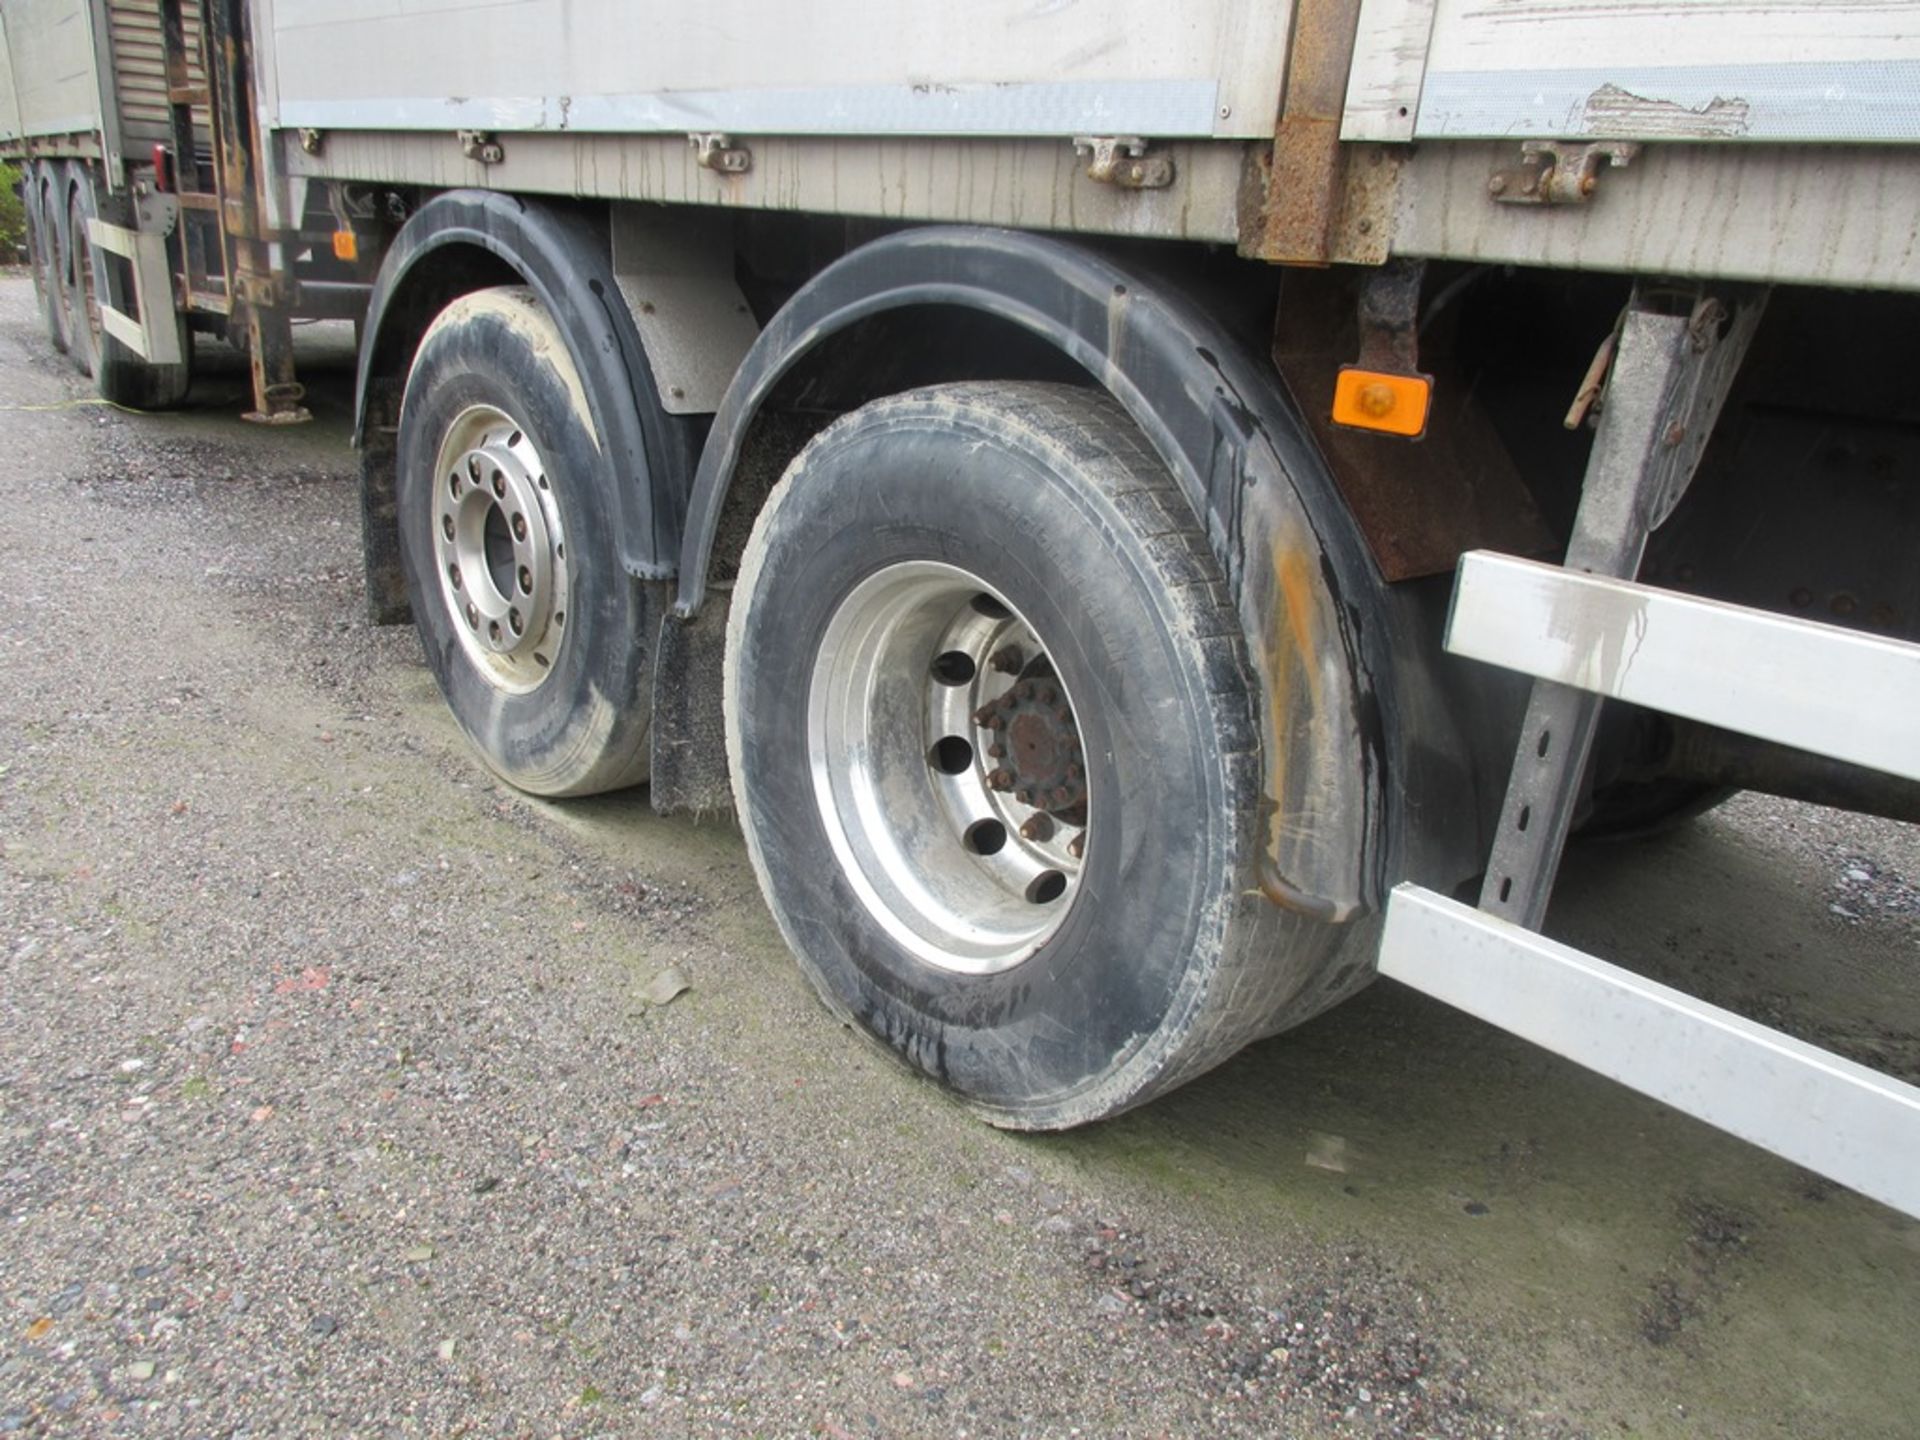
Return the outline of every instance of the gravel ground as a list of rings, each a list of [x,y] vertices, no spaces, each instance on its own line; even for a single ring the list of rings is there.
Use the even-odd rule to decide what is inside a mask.
[[[0,620],[0,1434],[235,1436],[1904,1435],[1919,1401],[1920,1227],[1389,986],[1132,1117],[1054,1140],[994,1134],[860,1044],[814,1004],[762,909],[732,826],[652,817],[641,794],[549,807],[492,784],[444,718],[409,631],[370,629],[361,610],[345,355],[334,335],[307,336],[316,425],[271,433],[238,424],[239,370],[215,357],[188,413],[142,418],[100,407],[39,334],[30,282],[0,278],[0,409],[11,599]],[[1904,828],[1745,798],[1670,841],[1573,863],[1554,930],[1881,1065],[1915,1074],[1920,848]],[[692,987],[663,1006],[651,983],[673,967]]]

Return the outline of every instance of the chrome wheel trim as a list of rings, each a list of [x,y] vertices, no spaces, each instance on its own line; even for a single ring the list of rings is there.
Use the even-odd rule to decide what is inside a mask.
[[[507,693],[527,693],[545,682],[554,667],[565,635],[570,579],[564,533],[547,468],[520,423],[494,406],[476,405],[461,412],[449,426],[436,455],[431,526],[440,592],[464,651],[489,682]]]
[[[924,963],[950,972],[978,975],[1001,973],[1029,958],[1056,933],[1078,896],[1091,807],[1072,703],[1036,631],[1005,599],[964,569],[933,561],[886,566],[854,587],[831,616],[816,657],[808,693],[807,750],[813,792],[834,856],[868,914],[891,938]],[[1062,783],[1039,790],[1031,782],[1042,773]],[[1009,755],[1014,728],[1023,736],[1019,755]]]

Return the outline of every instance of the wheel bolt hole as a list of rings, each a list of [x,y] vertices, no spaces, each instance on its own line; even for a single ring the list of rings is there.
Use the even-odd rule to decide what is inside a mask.
[[[989,594],[981,593],[975,595],[970,602],[973,609],[978,613],[991,619],[1008,619],[1011,613],[1003,603]]]
[[[930,666],[933,679],[944,685],[955,686],[966,684],[973,679],[976,673],[976,664],[971,656],[962,651],[952,650],[937,655]]]
[[[467,621],[470,627],[474,629],[478,629],[478,615],[477,608],[470,603],[466,608],[465,612]]]
[[[491,640],[497,644],[501,641],[502,635],[501,628],[497,621],[490,621],[488,625],[488,635]]]
[[[480,480],[480,467],[478,458],[474,456],[469,456],[466,467],[468,476],[473,483],[478,484]]]
[[[554,620],[556,627],[564,626],[566,618],[566,611],[555,611]]]
[[[533,657],[537,663],[543,668],[547,668],[551,665],[547,656],[539,652],[535,652]]]
[[[519,586],[523,594],[531,595],[533,590],[533,581],[530,569],[526,566],[520,566],[517,577]]]
[[[451,585],[456,590],[461,589],[463,582],[460,567],[456,564],[449,564],[448,569],[448,574]]]
[[[515,429],[506,442],[509,448],[517,447],[521,443],[523,436],[521,431]]]
[[[543,474],[538,477],[537,482],[538,488],[544,491],[549,489],[549,484],[546,476]]]
[[[523,633],[524,623],[520,610],[516,608],[509,608],[509,625],[514,635],[518,636]]]
[[[455,539],[455,524],[451,515],[444,515],[442,519],[442,529],[445,539],[450,543]]]
[[[497,498],[504,498],[506,486],[502,472],[496,469],[491,473],[490,482],[493,493]]]
[[[978,855],[992,855],[999,852],[1006,844],[1007,833],[1003,824],[996,820],[988,819],[974,822],[965,832],[964,841],[967,849]]]
[[[1033,904],[1046,904],[1057,900],[1067,889],[1067,879],[1060,871],[1048,870],[1035,877],[1026,888],[1026,898]]]
[[[449,475],[449,490],[451,498],[458,499],[463,487],[462,478],[457,472]]]
[[[512,516],[511,527],[515,540],[525,541],[527,534],[527,525],[523,514],[517,512]]]
[[[928,760],[931,767],[945,775],[958,775],[964,773],[972,766],[974,759],[974,748],[967,739],[956,736],[947,736],[938,741],[930,750]]]

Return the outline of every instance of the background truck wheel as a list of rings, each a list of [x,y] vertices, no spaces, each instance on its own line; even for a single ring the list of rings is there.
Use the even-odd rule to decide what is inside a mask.
[[[776,920],[827,1004],[1002,1126],[1057,1129],[1114,1114],[1176,1085],[1276,1027],[1275,911],[1249,893],[1260,782],[1250,682],[1231,600],[1189,508],[1138,433],[1108,397],[1066,387],[1025,383],[944,385],[872,403],[828,427],[794,463],[760,516],[746,550],[730,620],[725,676],[731,776],[750,854]]]
[[[131,224],[131,216],[118,200],[98,198],[88,168],[77,164],[71,166],[67,233],[71,254],[68,326],[71,353],[82,370],[94,376],[98,394],[115,404],[147,411],[176,407],[185,397],[191,381],[191,339],[184,316],[175,311],[168,317],[176,329],[182,355],[189,359],[170,365],[152,365],[103,329],[99,311],[103,297],[123,314],[135,314],[137,306],[129,290],[131,279],[124,267],[90,242],[86,221],[101,216],[121,224]]]
[[[402,553],[412,610],[432,670],[455,717],[490,767],[520,789],[547,796],[590,795],[646,779],[653,613],[645,591],[624,572],[617,549],[615,475],[601,448],[577,373],[560,330],[529,288],[501,287],[463,296],[440,313],[420,344],[408,376],[398,437],[397,478]]]
[[[30,233],[39,237],[34,253],[35,276],[48,338],[55,350],[64,353],[67,348],[67,290],[65,282],[66,250],[63,238],[65,202],[63,187],[58,181],[61,167],[42,161],[27,166],[25,187]]]

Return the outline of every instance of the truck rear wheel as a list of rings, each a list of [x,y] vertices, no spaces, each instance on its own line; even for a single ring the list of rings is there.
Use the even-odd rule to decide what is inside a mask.
[[[1105,396],[1053,384],[968,384],[935,387],[872,403],[828,427],[793,464],[759,517],[745,553],[730,621],[725,675],[730,769],[751,857],[776,920],[826,1004],[1002,1126],[1057,1129],[1117,1113],[1201,1072],[1276,1025],[1271,913],[1247,871],[1261,794],[1253,697],[1236,616],[1212,556],[1182,495],[1121,410]]]
[[[518,788],[546,796],[585,795],[618,788],[646,779],[652,619],[646,592],[623,570],[617,547],[617,477],[603,451],[563,334],[530,288],[500,287],[465,295],[440,312],[418,347],[406,384],[398,436],[397,483],[401,545],[413,615],[435,677],[456,719],[489,766]]]
[[[179,364],[153,365],[104,330],[100,312],[103,299],[125,315],[137,311],[121,266],[91,243],[86,222],[101,215],[101,204],[86,166],[73,165],[67,228],[71,255],[68,327],[71,352],[80,368],[94,377],[98,394],[113,403],[135,409],[160,410],[175,407],[185,398],[191,380],[191,338],[182,315],[171,309],[171,296],[154,297],[170,307],[162,322],[174,325],[183,359]],[[130,218],[118,203],[111,202],[110,218],[125,224]]]
[[[64,189],[57,181],[58,167],[43,161],[27,165],[24,189],[35,278],[48,339],[57,352],[67,351],[67,291],[64,279],[66,256],[63,239]]]

